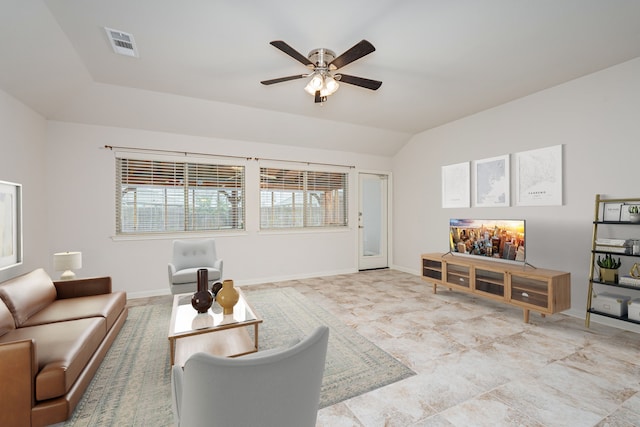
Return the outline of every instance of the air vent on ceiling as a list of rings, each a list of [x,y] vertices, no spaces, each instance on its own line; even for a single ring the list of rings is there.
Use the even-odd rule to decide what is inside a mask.
[[[138,53],[136,48],[134,39],[132,35],[128,33],[121,31],[112,29],[105,27],[108,38],[115,53],[134,57],[138,57]]]

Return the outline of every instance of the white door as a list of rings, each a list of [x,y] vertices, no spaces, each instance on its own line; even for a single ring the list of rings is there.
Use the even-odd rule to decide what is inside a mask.
[[[375,269],[388,267],[388,238],[387,234],[388,228],[388,176],[379,174],[359,173],[359,215],[358,219],[359,235],[359,270]]]

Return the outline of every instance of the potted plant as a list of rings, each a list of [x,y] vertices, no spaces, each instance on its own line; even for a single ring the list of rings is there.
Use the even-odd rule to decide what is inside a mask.
[[[621,265],[621,261],[619,257],[617,261],[610,254],[606,254],[604,258],[598,255],[597,263],[600,268],[600,282],[618,283],[618,270]]]
[[[628,207],[628,209],[630,216],[630,221],[633,222],[640,222],[640,207],[637,205],[632,205]]]

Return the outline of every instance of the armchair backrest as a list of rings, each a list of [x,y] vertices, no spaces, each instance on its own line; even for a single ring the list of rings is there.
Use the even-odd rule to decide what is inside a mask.
[[[224,358],[198,352],[186,361],[183,374],[181,407],[179,413],[180,427],[215,426],[231,427],[235,426],[288,427],[315,427],[328,342],[329,330],[326,326],[320,326],[304,339],[293,346],[280,350],[266,350],[262,356],[259,352],[244,357],[234,358]]]
[[[173,254],[172,263],[178,271],[186,268],[201,267],[213,267],[217,258],[216,253],[215,239],[202,239],[200,240],[174,240],[173,245]]]

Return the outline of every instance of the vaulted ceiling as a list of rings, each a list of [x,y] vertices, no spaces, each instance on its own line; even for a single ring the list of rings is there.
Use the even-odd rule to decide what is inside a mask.
[[[3,0],[0,15],[0,87],[48,119],[306,147],[359,152],[389,156],[397,152],[414,134],[640,56],[640,1],[632,0],[329,0],[313,3],[296,0],[246,1],[194,0]],[[304,90],[305,78],[264,87],[259,81],[309,72],[303,65],[268,44],[273,40],[283,40],[304,55],[316,48],[328,48],[340,54],[364,38],[372,43],[376,51],[344,67],[344,73],[383,81],[381,89],[373,91],[344,83],[324,104],[316,104]],[[104,26],[132,34],[139,54],[137,58],[119,55],[111,49]]]

